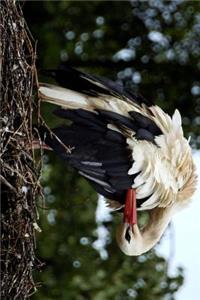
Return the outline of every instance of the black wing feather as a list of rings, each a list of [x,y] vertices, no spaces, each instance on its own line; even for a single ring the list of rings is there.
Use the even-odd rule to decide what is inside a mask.
[[[95,127],[88,127],[87,121],[85,126],[80,126],[79,119],[75,118],[80,115],[78,110],[77,115],[74,119],[76,119],[78,123],[74,122],[71,126],[63,126],[53,129],[54,134],[67,146],[72,148],[71,154],[67,152],[65,148],[59,142],[55,137],[47,133],[46,136],[45,142],[57,152],[60,157],[77,170],[90,181],[96,190],[96,191],[109,198],[124,203],[126,191],[130,187],[134,180],[134,176],[129,176],[127,172],[133,163],[130,159],[131,154],[127,147],[126,140],[121,134],[112,130],[106,128],[106,121],[103,125],[104,131],[95,130]],[[73,116],[76,116],[76,111],[73,111]],[[71,112],[68,112],[71,119],[72,115]],[[90,113],[92,119],[94,113]]]
[[[138,126],[140,128],[148,130],[152,135],[156,136],[162,134],[162,132],[160,128],[150,119],[137,112],[131,111],[129,113],[130,115]]]
[[[114,112],[103,110],[97,110],[100,115],[103,118],[108,120],[119,126],[125,126],[130,129],[134,131],[137,131],[137,126],[135,126],[135,125],[130,118],[126,117]]]
[[[102,94],[105,95],[114,96],[124,101],[127,97],[131,101],[136,103],[140,105],[145,104],[148,106],[152,106],[154,104],[140,95],[134,95],[131,91],[126,89],[123,85],[117,83],[109,79],[98,76],[90,75],[75,69],[68,66],[62,65],[60,69],[54,70],[47,70],[43,71],[44,74],[53,77],[62,87],[66,88],[91,96],[95,96],[97,97]]]

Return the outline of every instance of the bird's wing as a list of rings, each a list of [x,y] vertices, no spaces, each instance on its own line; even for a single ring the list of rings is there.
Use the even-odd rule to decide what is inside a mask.
[[[132,158],[132,152],[127,142],[127,135],[132,132],[131,127],[134,127],[135,136],[138,141],[149,140],[153,145],[155,128],[147,134],[140,133],[142,128],[135,122],[115,113],[107,113],[103,111],[91,112],[81,109],[68,109],[58,108],[54,113],[59,117],[69,119],[73,123],[69,126],[63,126],[53,129],[55,136],[50,134],[47,133],[45,142],[51,147],[69,164],[78,170],[80,174],[89,180],[99,194],[100,193],[109,199],[113,199],[124,205],[126,192],[131,187],[138,174],[130,175],[128,172],[132,165],[134,158]],[[148,197],[141,197],[138,200],[138,208],[142,203],[148,199]],[[72,152],[68,153],[59,141],[60,139]],[[59,140],[54,137],[58,137]]]
[[[45,142],[57,152],[60,157],[70,165],[78,170],[80,174],[89,180],[96,190],[99,193],[110,199],[117,200],[123,204],[125,197],[126,190],[130,187],[133,181],[133,176],[127,174],[131,164],[131,155],[126,146],[126,138],[121,133],[107,128],[106,120],[104,120],[97,114],[80,109],[74,110],[57,109],[55,112],[57,116],[71,120],[72,124],[68,126],[63,125],[52,130],[56,136],[46,133]],[[64,144],[71,149],[70,153],[67,151],[57,139],[58,138]]]
[[[54,140],[50,139],[46,142],[74,167],[93,184],[96,190],[108,198],[124,202],[126,190],[132,187],[136,188],[138,208],[148,209],[158,206],[167,206],[175,201],[180,184],[176,182],[181,180],[177,174],[177,167],[182,163],[185,149],[181,124],[180,114],[176,111],[172,119],[158,107],[149,102],[126,91],[121,87],[85,74],[73,69],[70,68],[58,71],[50,72],[63,87],[59,87],[47,84],[41,84],[39,91],[42,100],[56,104],[62,107],[55,113],[60,117],[71,119],[73,123],[70,127],[60,127],[53,130],[64,144],[68,145],[73,149],[71,155],[66,154],[61,146]],[[175,141],[179,146],[173,147]]]

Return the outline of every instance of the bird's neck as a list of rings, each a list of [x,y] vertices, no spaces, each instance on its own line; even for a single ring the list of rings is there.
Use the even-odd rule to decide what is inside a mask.
[[[172,205],[171,207],[161,208],[156,208],[149,212],[149,220],[148,222],[143,229],[140,230],[143,251],[146,252],[149,250],[158,242],[165,231],[167,227],[170,222],[172,217],[175,212],[175,209]]]
[[[130,242],[126,240],[125,235],[127,228],[129,225],[124,223],[119,225],[117,229],[116,236],[117,242],[120,248],[126,255],[135,256],[140,255],[148,251],[159,241],[161,237],[168,225],[175,211],[175,207],[174,206],[167,208],[155,208],[149,212],[149,220],[144,228],[140,229],[137,224],[132,225],[132,230]]]

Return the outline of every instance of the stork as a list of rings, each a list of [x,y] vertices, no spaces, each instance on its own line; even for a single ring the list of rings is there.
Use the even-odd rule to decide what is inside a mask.
[[[121,250],[127,255],[139,255],[148,251],[158,242],[175,213],[191,202],[191,198],[195,190],[197,180],[189,142],[183,135],[180,112],[176,109],[172,118],[160,108],[142,97],[138,96],[111,81],[86,74],[72,68],[64,68],[47,72],[60,84],[58,86],[41,82],[39,89],[39,95],[42,101],[53,103],[59,107],[55,111],[55,115],[61,118],[71,120],[71,126],[63,125],[52,129],[53,135],[44,128],[40,128],[41,136],[45,137],[45,144],[52,149],[65,161],[74,168],[89,181],[97,192],[105,196],[110,206],[114,209],[119,209],[123,211],[123,220],[116,230],[116,240]],[[147,210],[149,214],[149,220],[143,228],[138,227],[137,212],[141,210]]]

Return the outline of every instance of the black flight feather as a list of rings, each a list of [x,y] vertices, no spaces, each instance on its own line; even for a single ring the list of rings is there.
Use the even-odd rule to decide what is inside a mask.
[[[151,133],[156,136],[162,134],[162,132],[158,126],[150,119],[137,112],[131,111],[129,113],[130,115],[138,126],[140,128],[146,129]]]
[[[105,119],[106,119],[111,122],[118,125],[119,126],[125,126],[130,129],[134,131],[138,130],[137,129],[137,125],[136,127],[135,125],[130,118],[126,117],[114,112],[103,110],[96,110],[100,115],[101,116]]]
[[[127,99],[140,105],[145,104],[148,106],[152,106],[154,104],[139,95],[134,95],[130,90],[128,91],[124,86],[113,81],[99,76],[90,75],[78,70],[68,66],[62,65],[59,69],[49,70],[43,70],[41,73],[48,76],[53,77],[62,87],[66,88],[91,96],[95,96],[97,97],[102,94],[116,97],[119,99],[127,101]]]

